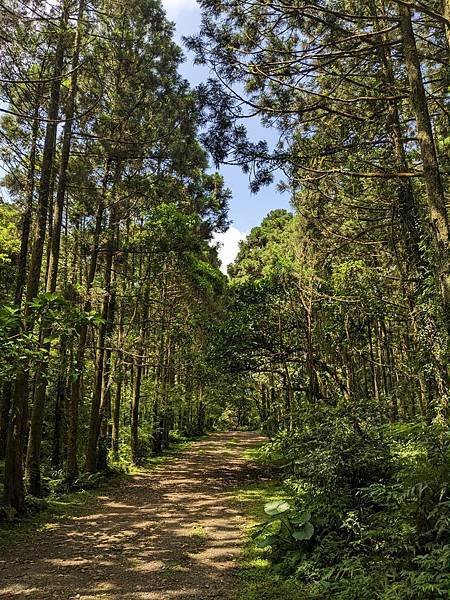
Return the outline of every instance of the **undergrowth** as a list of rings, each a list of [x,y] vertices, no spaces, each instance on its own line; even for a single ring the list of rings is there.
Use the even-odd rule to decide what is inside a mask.
[[[241,588],[239,600],[299,600],[299,583],[291,579],[287,578],[278,572],[271,563],[267,554],[263,549],[259,548],[256,542],[251,536],[252,528],[264,518],[264,504],[268,501],[284,500],[288,497],[286,488],[278,481],[256,483],[239,489],[235,494],[234,498],[242,513],[250,516],[250,521],[246,528],[247,540],[240,561],[239,575],[241,582]],[[246,452],[246,456],[259,457],[260,453],[258,449],[252,449]]]
[[[355,422],[355,416],[342,413],[295,434],[280,434],[259,450],[253,451],[252,457],[283,464],[283,487],[262,485],[239,492],[238,497],[258,525],[251,529],[243,560],[244,600],[271,598],[321,600],[436,600],[450,596],[450,505],[448,493],[450,448],[448,429],[442,424],[427,425],[422,423],[394,425]]]

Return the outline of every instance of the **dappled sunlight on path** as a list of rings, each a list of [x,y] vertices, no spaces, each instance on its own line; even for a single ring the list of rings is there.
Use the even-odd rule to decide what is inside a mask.
[[[246,519],[237,509],[232,499],[233,489],[246,481],[250,482],[260,477],[260,469],[243,458],[244,451],[264,439],[254,433],[233,432],[210,435],[207,439],[196,442],[185,452],[164,462],[156,468],[133,477],[127,484],[102,497],[94,509],[60,524],[48,532],[37,534],[30,545],[15,546],[0,566],[0,598],[38,600],[47,598],[97,600],[197,600],[217,598],[233,600],[237,599],[235,568],[242,541],[242,527]]]

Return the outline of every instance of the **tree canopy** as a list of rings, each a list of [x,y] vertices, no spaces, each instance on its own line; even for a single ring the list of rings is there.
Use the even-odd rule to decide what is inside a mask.
[[[268,438],[265,457],[280,466],[289,498],[265,506],[268,520],[253,534],[285,580],[290,578],[305,587],[305,598],[372,600],[438,599],[447,594],[448,531],[450,266],[449,257],[449,114],[450,0],[198,0],[203,15],[200,30],[184,41],[198,63],[209,67],[211,77],[194,90],[179,72],[184,58],[160,0],[59,0],[53,2],[6,0],[0,3],[0,155],[2,198],[0,205],[0,460],[4,466],[3,502],[7,514],[25,514],[33,498],[78,488],[98,474],[142,464],[177,440],[222,428],[261,429]],[[247,236],[226,276],[221,272],[215,235],[228,230],[230,191],[212,165],[234,164],[248,174],[253,193],[272,183],[274,209]],[[253,117],[277,139],[277,143],[251,139],[245,124]],[[288,194],[292,210],[275,209],[280,193]]]

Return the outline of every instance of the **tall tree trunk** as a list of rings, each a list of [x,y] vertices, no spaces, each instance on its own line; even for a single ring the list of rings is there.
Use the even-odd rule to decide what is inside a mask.
[[[403,232],[403,237],[408,258],[409,271],[416,269],[423,263],[420,250],[420,243],[421,235],[419,227],[419,219],[418,208],[410,178],[399,180],[398,187],[398,199],[397,210]],[[403,135],[398,105],[395,101],[388,99],[386,103],[387,107],[387,127],[393,146],[396,169],[400,172],[408,172],[408,165],[403,140]],[[383,83],[389,96],[395,97],[396,85],[392,65],[389,42],[386,33],[382,33],[386,26],[386,22],[380,22],[374,0],[370,0],[371,11],[375,21],[375,25],[380,34],[380,42],[377,48],[380,60]],[[382,11],[386,14],[386,8]]]
[[[405,63],[410,87],[410,99],[415,115],[420,148],[423,166],[423,173],[427,194],[430,222],[435,244],[435,261],[438,280],[441,288],[447,332],[450,326],[450,280],[449,257],[449,225],[443,184],[440,171],[426,95],[411,17],[411,11],[407,5],[401,4],[399,8],[400,23]]]
[[[95,473],[97,469],[97,446],[100,429],[100,415],[102,396],[102,390],[104,378],[104,370],[105,348],[107,333],[109,306],[109,285],[111,274],[112,260],[111,262],[107,259],[105,270],[105,294],[103,302],[102,315],[102,323],[100,326],[98,338],[98,347],[96,365],[96,376],[92,398],[87,447],[86,454],[86,471],[89,473]]]
[[[450,52],[450,0],[442,0],[442,11],[443,15],[447,20],[447,22],[445,26],[445,30],[447,42],[448,49]]]
[[[66,373],[67,365],[66,354],[67,350],[63,344],[61,348],[62,360],[62,364],[58,376],[54,412],[54,423],[52,447],[52,457],[51,461],[53,469],[57,469],[61,468],[62,456],[64,424],[66,388]]]
[[[39,115],[41,86],[38,86],[37,93],[38,99],[35,104],[29,160],[27,179],[27,183],[25,209],[22,216],[21,229],[21,240],[19,253],[17,263],[17,272],[14,296],[14,304],[17,308],[21,307],[26,280],[27,264],[27,259],[29,248],[29,239],[32,222],[33,208],[33,201],[35,189],[36,160],[37,148],[37,141],[39,130]],[[11,381],[6,381],[3,386],[2,393],[2,399],[0,413],[0,460],[5,458],[9,417],[12,400],[13,387]],[[12,332],[13,335],[19,331],[17,329]]]
[[[110,433],[109,422],[111,415],[111,363],[113,334],[114,328],[116,303],[115,280],[115,269],[113,260],[111,289],[108,312],[106,339],[107,348],[104,353],[104,363],[99,416],[99,432],[100,432],[98,444],[98,470],[107,470],[107,456],[110,445],[110,438],[108,437]]]
[[[135,360],[135,373],[134,386],[131,405],[131,450],[132,460],[135,465],[139,464],[139,410],[141,390],[142,372],[142,364],[143,358],[141,354],[141,349],[139,348],[138,352],[139,356]]]
[[[3,460],[5,457],[6,445],[6,441],[8,425],[9,416],[11,404],[12,385],[10,381],[6,381],[1,387],[0,396],[0,460]]]
[[[84,0],[80,0],[78,11],[78,21],[72,67],[71,83],[65,113],[65,121],[55,205],[53,211],[52,230],[49,251],[47,292],[55,293],[57,284],[61,238],[62,219],[67,186],[67,173],[70,154],[72,135],[72,126],[75,109],[81,41],[81,31],[84,8]],[[40,454],[47,385],[47,378],[44,372],[44,364],[38,368],[36,375],[36,384],[28,443],[26,463],[26,476],[29,492],[35,496],[41,495],[40,467]],[[45,323],[42,336],[45,341],[51,337],[52,323]],[[44,341],[42,349],[46,357],[45,363],[48,364],[51,343]]]
[[[62,15],[60,21],[61,32],[59,37],[55,54],[50,97],[47,118],[47,125],[43,153],[38,199],[36,220],[30,266],[27,283],[25,318],[30,316],[29,304],[38,294],[46,233],[49,201],[56,141],[58,117],[60,101],[61,78],[63,70],[66,45],[66,31],[69,15],[68,4],[64,3],[62,9]],[[23,420],[27,410],[28,371],[24,368],[20,368],[17,374],[12,402],[11,417],[8,434],[5,463],[5,477],[4,498],[5,504],[13,506],[19,513],[25,510],[24,495],[22,452],[22,441],[24,426]],[[25,320],[24,327],[25,331],[31,328]]]
[[[123,372],[116,353],[116,369],[120,372],[116,376],[116,387],[114,399],[114,404],[112,412],[112,427],[111,440],[113,456],[115,460],[118,460],[120,439],[120,418],[123,382]],[[117,346],[120,350],[122,347],[124,335],[124,318],[125,306],[123,300],[121,303],[119,323],[119,329],[117,341]],[[119,356],[123,356],[120,353]]]
[[[306,356],[308,376],[308,393],[309,401],[312,403],[316,402],[319,398],[320,394],[319,383],[317,377],[313,344],[313,330],[314,308],[312,302],[310,302],[307,312]]]
[[[49,280],[47,283],[47,290],[52,292],[56,290],[58,273],[61,238],[62,221],[67,185],[68,168],[71,148],[73,123],[75,112],[78,83],[81,44],[82,42],[82,26],[85,3],[85,0],[80,0],[78,5],[77,28],[71,67],[72,72],[69,92],[65,110],[65,120],[59,169],[57,190],[53,216],[53,232],[50,244],[49,264],[48,266]]]
[[[113,267],[113,259],[116,248],[116,205],[113,204],[110,215],[110,230],[105,265],[105,278],[104,285],[105,291],[102,312],[102,323],[99,330],[98,343],[98,351],[96,363],[96,377],[92,399],[86,455],[86,472],[95,473],[97,469],[97,449],[102,417],[102,409],[105,405],[106,399],[106,379],[108,379],[110,352],[106,350],[106,341],[112,331],[115,308],[114,293],[112,289]],[[116,168],[115,182],[119,177],[119,167]]]
[[[72,481],[78,476],[78,431],[79,409],[81,397],[81,387],[83,366],[88,333],[88,327],[85,322],[80,328],[77,351],[76,352],[75,367],[69,401],[68,412],[67,451],[66,475],[67,481]],[[91,258],[88,275],[86,283],[86,300],[83,306],[84,312],[88,313],[91,309],[91,301],[90,294],[97,269],[100,239],[105,209],[105,199],[109,181],[111,161],[108,157],[106,162],[102,185],[102,194],[97,208],[94,233],[93,243],[91,251]]]
[[[38,101],[35,106],[29,162],[27,181],[27,195],[24,213],[22,217],[21,232],[21,243],[19,253],[17,268],[17,275],[14,299],[15,306],[20,307],[22,302],[26,279],[27,259],[29,248],[29,238],[31,229],[33,212],[33,201],[35,190],[36,160],[37,150],[37,142],[39,131],[39,111],[40,105]],[[37,91],[38,95],[42,93],[40,85]]]
[[[118,460],[119,455],[120,435],[120,419],[121,405],[122,393],[123,379],[120,373],[117,383],[116,390],[115,390],[112,425],[112,449],[113,455],[115,460]]]
[[[144,367],[144,346],[146,327],[146,322],[149,298],[149,288],[147,284],[141,299],[142,305],[140,313],[140,324],[139,337],[136,350],[137,356],[135,359],[135,372],[134,385],[131,406],[131,447],[132,461],[136,466],[139,462],[140,458],[139,453],[139,418],[140,408],[141,386]]]

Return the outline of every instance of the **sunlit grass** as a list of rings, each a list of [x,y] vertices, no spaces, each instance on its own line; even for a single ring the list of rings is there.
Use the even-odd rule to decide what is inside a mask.
[[[240,561],[239,575],[241,582],[240,600],[307,600],[305,591],[300,589],[298,581],[286,579],[276,572],[269,560],[268,551],[257,547],[255,542],[250,537],[252,526],[265,519],[264,505],[270,501],[289,499],[287,491],[278,480],[254,484],[241,488],[235,492],[233,499],[239,506],[242,513],[248,515],[248,522],[245,528],[246,534],[246,543]]]
[[[275,457],[271,454],[269,457],[267,454],[265,444],[254,447],[252,447],[246,450],[243,455],[243,458],[250,461],[255,462],[261,465],[265,465],[273,467],[278,467],[284,465],[287,461],[282,457]]]
[[[236,438],[232,438],[226,442],[226,445],[229,446],[236,446],[239,442]]]
[[[190,536],[198,538],[203,539],[207,537],[207,532],[204,527],[203,527],[199,525],[196,525],[191,528],[190,532]]]

